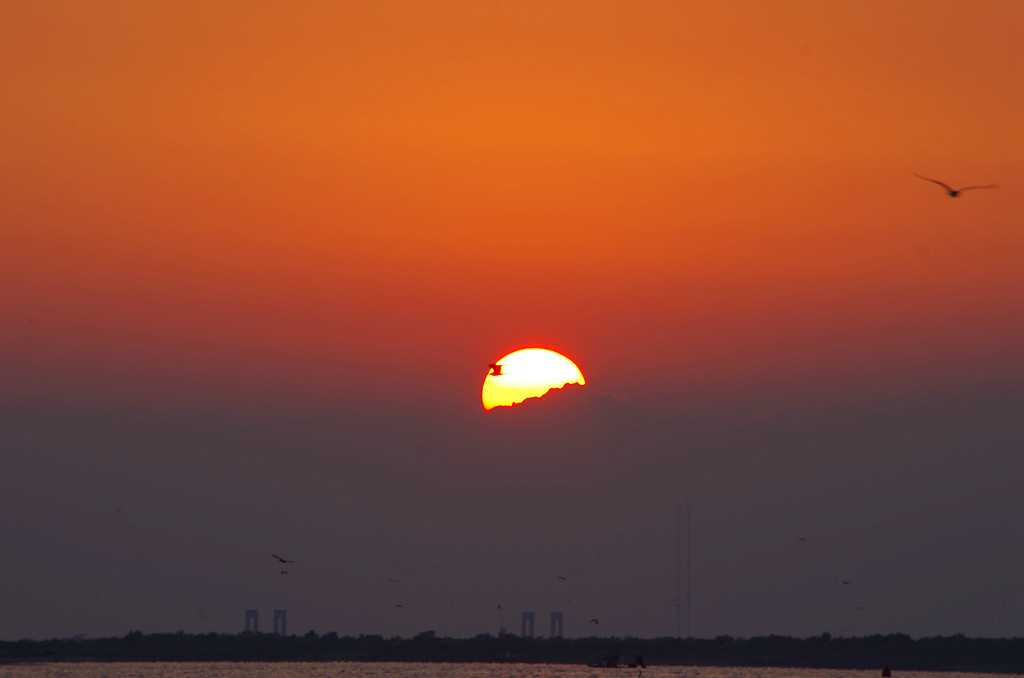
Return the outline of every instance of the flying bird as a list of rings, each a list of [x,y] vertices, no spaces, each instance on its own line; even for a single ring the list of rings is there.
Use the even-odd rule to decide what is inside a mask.
[[[286,559],[272,553],[271,555],[281,563],[285,564],[289,563],[293,563],[296,561]]]
[[[999,188],[996,184],[969,186],[957,189],[954,189],[943,182],[914,173],[912,174],[922,179],[939,185],[944,188],[950,197],[956,197],[963,191],[975,189],[990,189]]]
[[[284,575],[288,575],[290,573],[286,570],[282,570],[281,569],[280,574]]]
[[[566,581],[566,577],[562,575],[559,575],[555,577],[555,579],[563,581]]]
[[[597,618],[592,618],[590,621],[590,623],[592,623],[596,625],[597,626],[599,626],[599,622]]]
[[[488,366],[490,370],[489,376],[500,376],[503,374],[502,371],[503,364],[489,364]]]

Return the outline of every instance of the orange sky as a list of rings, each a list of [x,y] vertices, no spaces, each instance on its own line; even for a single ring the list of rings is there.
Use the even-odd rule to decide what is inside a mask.
[[[593,616],[608,635],[664,636],[673,632],[673,504],[694,502],[695,635],[944,633],[1021,637],[1021,387],[1024,370],[1024,4],[1018,0],[642,0],[246,2],[29,0],[0,4],[0,534],[14,553],[0,638],[241,629],[243,609],[290,609],[292,632],[470,635],[497,631],[496,610],[554,610],[553,574],[570,574],[576,608],[565,607],[568,635],[590,634]],[[490,362],[529,345],[556,349],[578,362],[587,384],[525,407],[482,412],[480,386]],[[913,172],[956,184],[1000,184],[952,199]],[[302,570],[281,578],[270,551],[296,559]],[[409,583],[404,601],[383,575]]]
[[[686,390],[686,380],[799,372],[817,350],[835,379],[886,363],[896,375],[912,357],[921,369],[986,379],[1019,365],[1022,191],[1022,7],[1016,2],[955,3],[673,2],[632,4],[586,3],[344,3],[293,7],[274,3],[16,3],[2,10],[0,67],[8,102],[0,111],[6,141],[0,164],[2,334],[7,362],[63,374],[86,391],[111,387],[119,373],[139,395],[164,372],[236,384],[240,396],[257,363],[301,392],[332,388],[334,370],[364,370],[362,382],[394,373],[409,399],[436,388],[473,401],[483,364],[514,348],[538,342],[573,353],[596,382],[639,393]],[[962,184],[998,181],[1003,188],[950,201],[911,171]],[[35,379],[33,388],[51,392],[58,384]],[[906,387],[917,376],[892,377]]]

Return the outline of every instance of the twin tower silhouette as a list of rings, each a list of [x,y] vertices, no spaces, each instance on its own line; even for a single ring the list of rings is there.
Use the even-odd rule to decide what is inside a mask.
[[[287,611],[282,609],[273,611],[273,633],[285,636],[287,635]],[[259,611],[254,609],[245,611],[245,632],[259,633]]]
[[[563,637],[564,631],[564,616],[562,612],[550,612],[550,631],[549,638],[559,638]],[[521,637],[533,638],[534,634],[534,630],[535,616],[533,612],[523,612],[521,620]]]

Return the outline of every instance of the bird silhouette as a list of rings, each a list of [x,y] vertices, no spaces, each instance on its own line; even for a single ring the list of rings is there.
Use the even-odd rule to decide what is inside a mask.
[[[563,581],[566,581],[566,577],[562,575],[559,575],[555,577],[555,579]]]
[[[282,575],[287,575],[290,573],[286,570],[281,570],[280,573]]]
[[[599,622],[598,619],[594,618],[593,617],[590,621],[590,623],[592,623],[596,625],[597,626],[599,626]]]
[[[398,608],[404,608],[404,605],[402,604],[397,604],[393,607]]]
[[[271,555],[281,563],[285,564],[289,563],[293,563],[296,561],[292,560],[289,560],[272,553]]]
[[[917,177],[922,179],[939,185],[944,188],[950,197],[957,197],[963,191],[975,189],[991,189],[998,188],[997,184],[982,185],[968,186],[957,189],[952,188],[943,182],[914,173],[913,174]]]
[[[502,370],[503,364],[488,364],[490,371],[488,376],[500,376],[503,374]]]

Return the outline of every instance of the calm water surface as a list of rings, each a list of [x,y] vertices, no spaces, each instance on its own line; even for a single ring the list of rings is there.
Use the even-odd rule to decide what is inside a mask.
[[[370,678],[607,678],[615,676],[622,678],[749,678],[879,678],[880,671],[665,666],[643,669],[593,669],[586,666],[530,664],[357,663],[343,662],[303,663],[196,663],[59,663],[0,666],[0,678],[294,678],[332,678],[337,677]],[[948,672],[905,672],[893,671],[893,678],[962,678],[981,677],[990,678],[995,674],[979,674]]]

